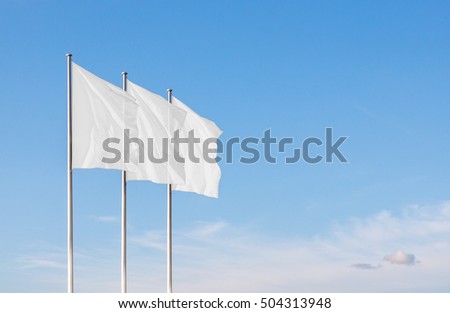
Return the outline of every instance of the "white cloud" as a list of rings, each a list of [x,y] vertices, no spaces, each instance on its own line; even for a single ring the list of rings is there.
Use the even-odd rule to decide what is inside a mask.
[[[434,206],[413,206],[405,209],[399,214],[384,211],[365,218],[354,218],[312,238],[273,236],[252,230],[246,226],[238,227],[223,221],[197,223],[193,228],[175,230],[174,237],[174,292],[381,292],[448,291],[450,278],[448,267],[450,263],[450,203]],[[129,292],[165,292],[165,230],[152,230],[129,239]],[[120,253],[117,249],[106,253],[100,260],[77,258],[77,291],[120,291]],[[418,255],[421,261],[419,266],[397,266],[389,264],[382,266],[378,264],[389,251],[396,251],[400,247],[415,254],[398,253],[388,256],[388,261],[398,264],[412,264]],[[93,251],[83,251],[84,255],[93,255]],[[36,260],[50,260],[36,256]]]
[[[368,270],[377,269],[381,268],[381,265],[374,265],[367,263],[358,263],[350,265],[355,268],[360,269]]]
[[[354,218],[333,228],[329,232],[318,235],[314,238],[275,238],[252,232],[244,228],[237,228],[227,224],[211,241],[198,237],[185,237],[175,252],[175,257],[184,261],[176,264],[178,280],[178,291],[256,292],[260,291],[291,292],[320,292],[365,291],[370,292],[446,290],[450,276],[448,265],[450,261],[450,207],[448,202],[437,206],[410,206],[398,214],[383,211],[367,218]],[[419,255],[421,260],[420,266],[400,268],[393,266],[381,266],[378,262],[382,261],[387,251],[396,251],[397,247],[402,247]],[[417,261],[414,255],[404,253],[393,256],[392,261],[405,264],[413,264]],[[376,270],[359,271],[355,269],[378,269]],[[387,285],[385,281],[394,281]]]
[[[398,250],[395,254],[389,255],[384,256],[384,260],[389,262],[393,264],[410,265],[412,265],[416,263],[416,259],[414,255],[412,254],[408,254],[402,251],[403,250]]]

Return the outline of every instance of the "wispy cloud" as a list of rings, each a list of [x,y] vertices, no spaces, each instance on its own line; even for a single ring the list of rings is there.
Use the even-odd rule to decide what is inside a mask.
[[[117,216],[95,216],[94,219],[101,222],[109,223],[116,222],[118,220]]]
[[[179,292],[341,292],[440,291],[448,290],[450,278],[448,267],[450,263],[450,202],[438,205],[411,206],[396,214],[385,211],[363,218],[354,218],[312,238],[273,236],[252,230],[244,226],[238,227],[224,221],[198,222],[190,228],[179,229],[174,234],[174,291]],[[165,253],[165,230],[153,230],[131,237],[129,241],[129,285],[132,292],[165,291]],[[78,291],[118,291],[120,284],[120,252],[115,250],[104,251],[102,259],[94,260],[95,251],[83,251],[83,255],[90,255],[90,258],[77,257]],[[30,267],[36,266],[58,269],[63,268],[60,257],[54,259],[37,255],[26,259]],[[415,266],[398,266],[398,264],[418,264]],[[388,254],[401,248],[400,252]],[[388,261],[381,266],[383,260]]]
[[[228,225],[219,232],[210,243],[195,237],[183,238],[184,249],[175,250],[176,255],[183,260],[178,266],[179,291],[221,291],[230,292],[237,291],[256,292],[261,291],[312,292],[370,291],[374,292],[427,290],[425,289],[441,290],[447,287],[450,276],[447,269],[450,261],[450,207],[449,202],[433,206],[411,206],[396,214],[386,211],[364,218],[352,218],[347,222],[336,226],[328,232],[320,234],[313,238],[275,238]],[[389,251],[396,251],[399,247],[411,251],[416,251],[414,255],[406,253],[396,253],[384,267],[379,264]],[[417,264],[416,255],[419,255],[422,262],[417,267],[401,269],[395,264]],[[391,284],[386,286],[387,280],[395,281]],[[190,233],[204,229],[200,227]],[[367,271],[354,271],[359,269]]]
[[[144,247],[151,248],[164,251],[166,250],[166,236],[165,232],[164,232],[160,230],[151,230],[153,231],[148,231],[144,232],[141,236],[134,236],[130,238],[130,242],[137,245]]]
[[[371,110],[370,110],[366,107],[359,105],[353,105],[353,108],[362,113],[377,121],[378,122],[400,130],[406,133],[411,133],[411,130],[403,125],[403,122],[400,121],[392,116],[388,116],[386,115],[384,116]]]
[[[16,259],[16,263],[17,267],[21,270],[46,269],[62,269],[66,268],[66,254],[64,250],[54,246],[45,244],[38,244],[26,248],[29,252],[28,254],[24,254],[18,255]]]
[[[24,257],[21,261],[23,267],[26,268],[43,268],[60,269],[64,269],[68,267],[65,263],[54,260],[48,258],[28,257]]]
[[[199,222],[197,227],[188,232],[188,235],[198,238],[207,238],[212,236],[218,233],[226,228],[228,224],[224,221],[220,221],[218,222],[207,223],[203,222]]]
[[[358,269],[370,270],[382,268],[380,264],[374,265],[367,263],[355,263],[357,264],[352,264],[351,266]]]

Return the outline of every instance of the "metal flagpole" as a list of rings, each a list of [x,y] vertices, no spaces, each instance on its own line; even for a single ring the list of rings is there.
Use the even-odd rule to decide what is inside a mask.
[[[67,60],[67,117],[68,153],[67,176],[67,190],[68,194],[67,211],[67,227],[68,261],[68,293],[73,293],[73,289],[74,285],[73,280],[73,217],[72,176],[72,54],[66,54]]]
[[[167,293],[172,293],[172,185],[168,183],[167,188]],[[172,89],[167,89],[168,95],[168,102],[172,104]]]
[[[127,216],[126,211],[127,207],[126,194],[127,188],[126,175],[126,171],[122,171],[122,231],[121,260],[121,292],[126,294],[127,290],[127,267],[126,263],[127,259],[127,244],[126,246],[127,235],[126,226],[127,222],[126,218]],[[122,72],[123,84],[123,90],[126,91],[127,89],[127,72]]]

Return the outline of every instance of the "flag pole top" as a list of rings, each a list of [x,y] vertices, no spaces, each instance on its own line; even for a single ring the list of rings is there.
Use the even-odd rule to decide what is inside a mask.
[[[67,53],[66,56],[67,57],[72,57],[72,54],[71,53]]]
[[[122,72],[122,75],[127,76],[129,74],[126,72]]]
[[[173,89],[169,88],[168,87],[167,92],[172,92],[172,90]]]

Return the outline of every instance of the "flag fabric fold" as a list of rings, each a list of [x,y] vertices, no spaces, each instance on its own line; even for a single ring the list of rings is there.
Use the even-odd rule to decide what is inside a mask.
[[[124,170],[130,171],[135,170],[135,163],[124,163],[124,130],[128,129],[131,136],[138,136],[137,118],[136,117],[139,106],[134,98],[118,87],[100,78],[78,65],[72,62],[72,161],[72,168],[100,168]],[[116,144],[110,143],[110,147],[114,147],[115,155],[105,150],[105,141],[113,139]]]
[[[172,96],[172,105],[187,112],[185,121],[183,126],[180,130],[180,137],[189,138],[189,132],[193,131],[194,137],[200,140],[192,145],[194,151],[189,151],[189,145],[181,144],[180,149],[181,154],[185,159],[185,170],[186,178],[184,184],[174,184],[171,189],[175,190],[189,192],[193,192],[210,197],[218,198],[219,193],[218,191],[221,175],[221,171],[219,166],[215,160],[218,152],[211,152],[205,151],[205,149],[212,150],[217,149],[217,140],[222,132],[215,123],[199,115],[182,102],[176,98]],[[209,143],[206,147],[204,144],[207,139]],[[189,153],[194,156],[191,160]]]
[[[139,132],[139,138],[145,148],[145,152],[139,151],[140,159],[137,168],[134,172],[127,173],[127,180],[148,180],[156,183],[169,184],[184,184],[185,180],[185,169],[183,163],[178,162],[174,159],[175,151],[171,139],[175,130],[182,128],[186,115],[186,111],[170,105],[167,100],[158,95],[151,92],[128,80],[127,88],[127,92],[134,97],[140,106],[137,115],[137,121]]]

